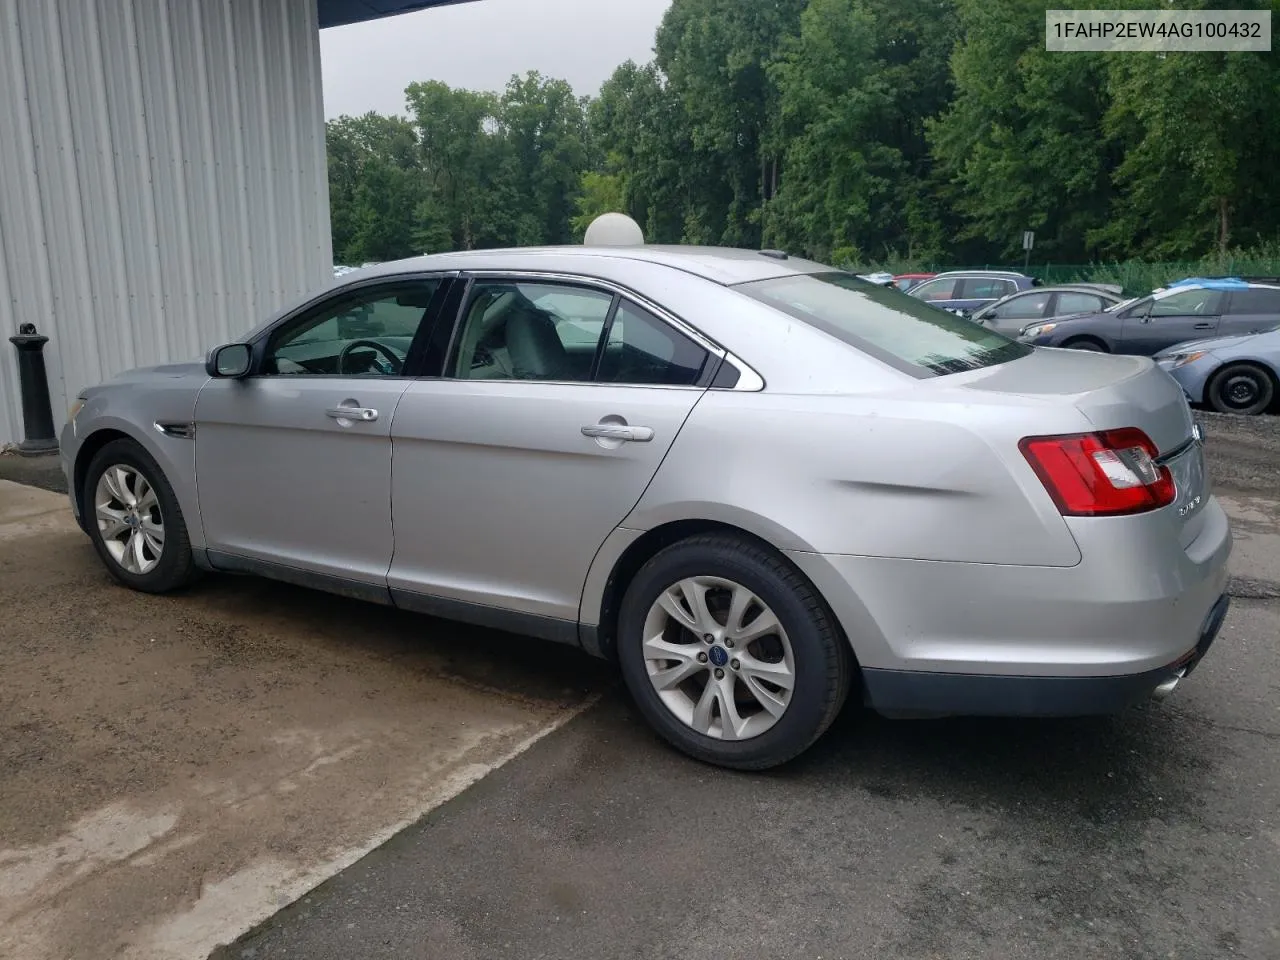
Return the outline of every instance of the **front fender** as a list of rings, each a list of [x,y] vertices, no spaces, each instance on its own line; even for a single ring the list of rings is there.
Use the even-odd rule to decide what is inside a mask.
[[[122,435],[136,441],[157,463],[177,498],[193,550],[202,550],[205,542],[195,483],[195,453],[194,430],[191,414],[194,404],[186,411],[170,410],[175,416],[149,418],[141,423],[135,416],[124,416],[107,393],[88,399],[69,430],[75,449],[63,451],[69,465],[69,480],[82,517],[88,505],[84,503],[81,486],[90,458],[112,438]],[[163,432],[156,424],[171,426],[188,425],[187,435]]]

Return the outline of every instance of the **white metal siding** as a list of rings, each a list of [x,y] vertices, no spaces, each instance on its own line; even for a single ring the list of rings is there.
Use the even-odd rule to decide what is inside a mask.
[[[52,339],[46,352],[55,421],[59,423],[79,390],[131,367],[200,358],[208,348],[247,331],[291,298],[330,281],[332,265],[316,0],[0,0],[0,445],[23,438],[14,349],[6,340],[28,321]]]

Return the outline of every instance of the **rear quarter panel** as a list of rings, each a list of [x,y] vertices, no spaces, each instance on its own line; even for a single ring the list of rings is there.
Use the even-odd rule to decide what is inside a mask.
[[[1079,412],[1064,405],[1019,398],[990,399],[935,382],[913,383],[891,396],[829,396],[712,392],[695,408],[655,478],[623,526],[643,530],[681,519],[707,519],[742,527],[783,550],[927,560],[1068,566],[1078,563],[1081,555],[1063,520],[1018,449],[1017,441],[1028,434],[1079,431],[1084,423]]]

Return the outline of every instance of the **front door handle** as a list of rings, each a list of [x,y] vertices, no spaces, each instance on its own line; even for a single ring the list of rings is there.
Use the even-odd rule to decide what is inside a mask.
[[[1198,323],[1194,325],[1193,329],[1199,330],[1203,330],[1212,329],[1213,325],[1210,323]]]
[[[581,427],[581,434],[587,437],[635,442],[648,442],[652,440],[654,435],[653,429],[648,427],[606,423],[586,426]]]
[[[348,406],[333,407],[326,410],[326,416],[338,420],[345,420],[365,422],[372,422],[378,420],[378,410],[371,408]]]

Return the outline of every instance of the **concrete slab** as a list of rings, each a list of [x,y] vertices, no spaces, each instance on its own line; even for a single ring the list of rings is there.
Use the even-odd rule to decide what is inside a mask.
[[[0,542],[55,531],[69,531],[77,528],[66,496],[0,478]]]
[[[605,670],[574,651],[252,579],[210,578],[181,595],[154,598],[119,587],[108,577],[60,496],[0,482],[0,924],[0,956],[30,960],[117,957],[163,960],[200,957],[288,903],[574,715],[604,683]]]

